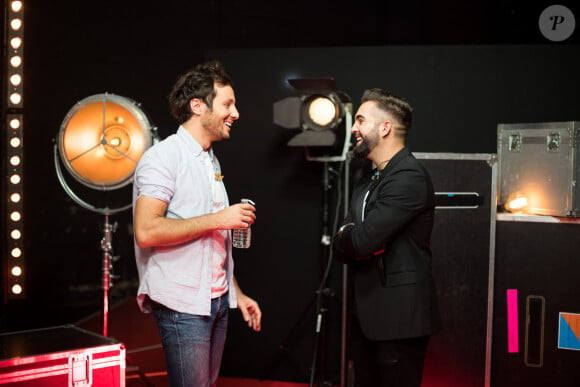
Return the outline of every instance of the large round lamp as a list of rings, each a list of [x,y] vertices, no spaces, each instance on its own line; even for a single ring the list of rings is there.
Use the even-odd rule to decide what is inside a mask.
[[[90,96],[80,101],[70,109],[62,122],[56,146],[62,162],[72,177],[87,187],[102,191],[115,190],[129,184],[132,180],[134,170],[144,151],[151,146],[155,134],[149,119],[136,102],[128,98],[112,94],[105,93]],[[82,200],[76,195],[70,196],[81,205],[89,209],[110,213],[115,211],[109,208],[100,210]],[[59,162],[55,160],[60,180],[68,194],[73,193],[69,185],[64,181]]]
[[[77,195],[65,178],[61,164],[80,185],[76,185],[77,190],[87,188],[115,196],[112,191],[118,190],[132,182],[134,170],[143,154],[156,140],[156,130],[138,103],[129,98],[107,93],[91,95],[80,101],[69,110],[61,125],[57,140],[54,146],[54,160],[58,179],[66,192],[76,203],[87,209],[105,215],[104,236],[101,242],[103,253],[103,287],[104,291],[103,310],[103,335],[108,336],[108,291],[112,284],[112,237],[115,227],[109,223],[109,215],[131,208],[131,199],[112,208],[109,204],[102,206],[93,204]]]

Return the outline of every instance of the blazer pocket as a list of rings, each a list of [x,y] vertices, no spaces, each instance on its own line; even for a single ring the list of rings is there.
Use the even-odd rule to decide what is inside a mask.
[[[406,272],[388,273],[387,276],[386,283],[386,287],[392,287],[404,285],[415,284],[417,281],[417,276],[415,271]]]

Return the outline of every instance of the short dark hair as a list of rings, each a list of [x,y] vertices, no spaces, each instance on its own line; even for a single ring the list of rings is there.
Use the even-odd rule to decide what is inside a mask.
[[[392,115],[399,121],[402,126],[402,130],[408,132],[412,125],[413,113],[413,109],[409,103],[405,99],[398,97],[378,88],[372,88],[364,91],[363,95],[361,99],[361,104],[368,101],[374,101],[380,109]]]
[[[225,71],[224,67],[218,60],[211,60],[197,65],[180,76],[175,83],[168,97],[169,107],[172,116],[177,120],[179,124],[182,124],[191,118],[192,114],[189,104],[191,100],[196,98],[201,99],[211,110],[213,101],[216,95],[214,84],[221,86],[225,86],[232,85],[232,80]]]

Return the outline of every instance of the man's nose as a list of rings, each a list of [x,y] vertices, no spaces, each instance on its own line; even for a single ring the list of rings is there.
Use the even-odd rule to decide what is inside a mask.
[[[231,112],[230,114],[231,118],[235,120],[239,119],[239,112],[236,107],[233,107]]]

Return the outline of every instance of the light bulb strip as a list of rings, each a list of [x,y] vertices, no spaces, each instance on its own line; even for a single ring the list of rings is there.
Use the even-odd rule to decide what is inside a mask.
[[[6,153],[8,160],[19,159],[18,163],[6,162],[6,180],[5,184],[6,190],[5,196],[6,200],[5,222],[7,231],[6,236],[6,249],[5,253],[7,257],[8,287],[6,290],[9,298],[21,298],[25,296],[26,287],[24,282],[26,271],[24,248],[24,232],[23,227],[24,223],[23,186],[23,139],[23,114],[7,114],[5,126],[7,145]],[[10,140],[18,139],[17,146],[10,145]]]
[[[4,67],[5,101],[5,130],[4,153],[6,158],[4,164],[5,192],[4,221],[6,233],[4,237],[6,242],[3,254],[6,259],[5,273],[7,281],[4,288],[5,294],[4,298],[9,300],[25,298],[27,292],[26,279],[26,256],[24,248],[24,229],[23,158],[23,109],[24,105],[23,88],[24,80],[23,76],[24,16],[23,10],[24,0],[12,0],[6,2],[5,44],[6,52]]]
[[[24,40],[24,35],[23,0],[13,0],[8,2],[7,17],[8,21],[5,26],[5,34],[6,40],[5,45],[7,49],[7,63],[5,63],[6,72],[6,91],[7,105],[8,109],[22,109],[24,105],[23,90],[23,68],[22,64]]]

